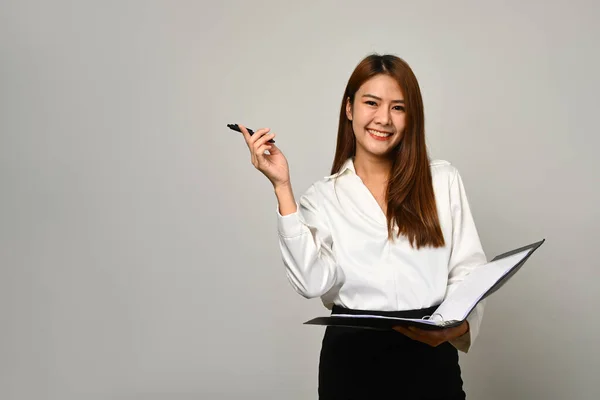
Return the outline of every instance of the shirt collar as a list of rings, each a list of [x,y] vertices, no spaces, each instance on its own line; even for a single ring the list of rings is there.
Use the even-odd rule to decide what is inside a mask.
[[[343,174],[347,171],[352,171],[350,172],[356,173],[352,157],[349,157],[344,163],[338,172],[331,175],[325,177],[326,180],[337,178],[337,177],[342,175]]]

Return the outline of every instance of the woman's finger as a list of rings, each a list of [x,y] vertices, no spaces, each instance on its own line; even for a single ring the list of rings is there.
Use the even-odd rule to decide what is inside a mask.
[[[265,143],[275,137],[275,134],[271,133],[267,133],[254,142],[254,148],[257,149],[264,145]]]
[[[273,146],[269,143],[264,143],[264,144],[256,149],[255,153],[259,168],[260,167],[262,167],[268,164],[269,160],[266,158],[270,155],[265,154],[265,151],[270,150]]]
[[[263,128],[258,130],[254,133],[254,134],[250,136],[249,142],[248,142],[250,146],[252,146],[266,134],[270,131],[270,128]]]
[[[262,145],[265,146],[261,148],[261,147],[257,148],[251,147],[251,157],[252,163],[256,168],[260,169],[259,167],[263,165],[264,165],[265,159],[264,151],[266,150],[266,145]]]
[[[266,133],[270,131],[270,128],[263,128],[255,132],[251,135],[250,134],[245,126],[239,124],[240,129],[249,148],[251,149],[254,142],[264,135]]]
[[[267,154],[266,156],[265,151],[269,150],[271,147],[271,145],[269,144],[264,144],[258,148],[256,152],[258,158],[261,163],[268,161],[266,160]]]
[[[239,127],[242,132],[242,134],[248,146],[250,142],[251,136],[247,130],[248,129],[244,126],[240,124],[238,124]]]
[[[421,342],[433,347],[438,345],[439,341],[438,339],[429,335],[429,331],[427,331],[412,327],[408,328],[401,326],[397,326],[393,329],[403,334],[413,340]]]
[[[281,153],[280,149],[273,143],[270,143],[271,148],[269,150],[270,154],[274,155],[275,154]]]
[[[264,147],[266,143],[269,139],[275,135],[273,134],[264,134],[251,145],[251,152],[253,155],[254,160],[253,164],[258,170],[260,167],[265,165],[266,161],[264,152],[267,150],[267,147]]]

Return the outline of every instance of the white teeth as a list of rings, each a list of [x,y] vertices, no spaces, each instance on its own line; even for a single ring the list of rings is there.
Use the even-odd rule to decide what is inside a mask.
[[[372,130],[366,130],[370,133],[376,136],[381,137],[387,137],[393,135],[390,133],[385,133]]]

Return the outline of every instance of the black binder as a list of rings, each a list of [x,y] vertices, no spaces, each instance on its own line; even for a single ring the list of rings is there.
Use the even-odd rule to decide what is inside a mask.
[[[483,289],[478,299],[464,310],[457,310],[463,317],[444,320],[443,314],[436,312],[444,306],[446,299],[439,305],[437,310],[431,316],[427,316],[421,319],[415,319],[391,317],[375,315],[347,315],[337,314],[315,318],[305,322],[306,325],[321,325],[351,327],[369,329],[388,330],[396,326],[413,326],[429,330],[438,330],[458,326],[464,322],[479,302],[488,297],[502,287],[525,263],[529,258],[546,240],[543,239],[537,242],[500,254],[487,263],[477,268],[495,268],[500,260],[508,261],[509,257],[516,256],[516,261],[503,266],[502,273],[491,285],[476,282],[477,275],[472,272],[473,276],[469,283],[478,283]],[[460,284],[465,284],[469,276]],[[459,286],[450,297],[455,294]]]

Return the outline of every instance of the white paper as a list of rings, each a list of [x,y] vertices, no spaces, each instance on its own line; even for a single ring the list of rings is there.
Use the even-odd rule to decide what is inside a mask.
[[[514,267],[522,261],[529,253],[532,249],[528,249],[507,257],[478,266],[470,273],[463,280],[457,287],[440,305],[432,315],[427,319],[418,319],[387,316],[359,314],[358,315],[348,314],[336,314],[331,316],[343,318],[345,317],[360,318],[377,318],[391,320],[413,321],[429,325],[442,326],[444,321],[456,320],[461,321],[465,319],[468,313],[481,298],[493,286]]]
[[[524,258],[531,251],[528,249],[510,256],[491,262],[475,268],[439,306],[436,312],[442,315],[444,320],[464,320],[471,309],[490,288]]]

